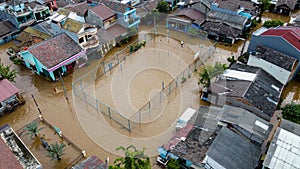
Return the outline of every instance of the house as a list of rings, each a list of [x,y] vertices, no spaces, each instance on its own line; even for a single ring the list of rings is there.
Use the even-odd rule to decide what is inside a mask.
[[[102,0],[102,3],[106,6],[112,10],[117,13],[117,23],[121,25],[127,29],[131,28],[135,28],[137,29],[140,22],[140,16],[137,15],[136,10],[136,9],[131,6],[127,4],[123,4],[123,3],[106,0]]]
[[[4,168],[19,169],[28,168],[41,169],[43,168],[41,164],[36,158],[22,141],[12,128],[8,125],[5,125],[0,127],[0,150],[1,148],[0,155],[1,155],[0,162],[0,168]]]
[[[233,128],[233,130],[240,133],[249,140],[256,145],[261,146],[262,146],[265,141],[266,142],[273,127],[273,125],[272,124],[259,117],[245,109],[244,109],[226,104],[223,107],[223,108],[220,120],[222,123],[226,123],[228,128]]]
[[[9,21],[0,21],[0,45],[10,41],[11,40],[16,38],[19,32],[19,30]]]
[[[284,14],[290,16],[292,12],[295,8],[297,3],[297,0],[273,0],[271,1],[271,5],[270,7],[271,11]]]
[[[62,33],[66,33],[76,42],[83,48],[85,49],[97,47],[99,44],[99,40],[97,36],[96,37],[97,32],[97,28],[94,25],[86,24],[83,17],[77,17],[78,15],[77,14],[66,9],[62,9],[64,10],[61,10],[57,13],[49,18],[51,20],[50,22],[51,28],[51,32],[55,35]]]
[[[0,78],[0,115],[3,115],[3,113],[8,111],[8,112],[12,111],[20,104],[22,104],[22,101],[20,101],[19,96],[19,89],[9,81],[10,80]]]
[[[45,20],[50,16],[50,12],[49,7],[45,6],[42,4],[41,4],[37,1],[33,1],[31,2],[25,3],[25,7],[26,6],[32,11],[33,15],[34,18],[36,22],[40,22]]]
[[[200,26],[205,20],[205,15],[196,9],[188,8],[186,9],[179,9],[175,10],[172,14],[168,16],[167,22],[167,26],[172,29],[175,29],[180,30],[186,32],[191,32],[192,28],[193,29],[197,32],[199,32]]]
[[[96,47],[99,45],[99,40],[97,36],[96,37],[97,29],[97,28],[93,26],[88,24],[84,24],[72,19],[68,18],[64,21],[64,22],[62,26],[62,32],[65,32],[84,49]]]
[[[201,25],[203,29],[207,34],[208,38],[223,42],[229,43],[232,44],[242,36],[245,30],[245,27],[247,23],[248,19],[247,17],[243,16],[230,14],[212,10],[206,14],[206,22]]]
[[[224,126],[220,131],[207,151],[206,156],[203,162],[205,164],[205,168],[224,169],[232,169],[234,168],[253,169],[259,166],[258,165],[261,149],[260,151],[260,147],[255,145],[249,141],[244,139],[234,132]]]
[[[31,46],[45,40],[53,36],[46,33],[35,29],[31,27],[28,27],[22,31],[18,36],[16,39],[19,43],[18,42],[17,46],[19,49],[19,50],[15,52],[18,52],[22,50],[26,49]]]
[[[254,32],[252,35],[248,49],[247,53],[254,52],[258,45],[262,45],[268,47],[299,60],[300,60],[300,28],[298,27],[286,27],[280,26],[282,27],[270,28],[261,28]],[[299,72],[300,68],[300,66],[298,63],[295,73]]]
[[[292,57],[267,47],[260,45],[258,45],[255,51],[256,52],[250,53],[249,58],[247,64],[248,65],[262,68],[264,70],[268,73],[272,75],[272,76],[283,84],[286,85],[288,81],[290,81],[294,74],[299,61],[296,59]]]
[[[108,31],[104,29],[98,29],[97,35],[99,40],[99,47],[97,55],[99,55],[104,56],[111,48],[115,47],[116,43],[116,39],[114,35]]]
[[[280,127],[278,127],[273,137],[268,150],[265,158],[264,159],[263,166],[267,168],[300,168],[300,154],[298,153],[300,148],[300,135],[299,130],[300,132],[300,127],[299,125],[292,122],[290,122],[286,120],[282,120]]]
[[[61,33],[51,38],[34,45],[28,48],[28,50],[20,52],[20,54],[24,61],[27,68],[31,69],[39,75],[51,80],[54,81],[59,78],[62,74],[64,75],[72,72],[75,66],[80,67],[84,65],[87,58],[85,54],[85,50],[69,36],[65,33]]]
[[[214,1],[215,0],[200,0],[199,2],[194,4],[192,7],[194,9],[196,9],[202,12],[203,13],[207,14],[211,9],[211,6]]]
[[[127,4],[131,6],[135,6],[139,4],[140,4],[140,0],[114,0],[115,2],[119,2],[125,4]]]
[[[230,68],[225,70],[223,74],[215,78],[208,88],[208,96],[201,98],[215,105],[223,107],[224,103],[234,106],[242,108],[247,110],[259,117],[269,122],[275,111],[280,98],[283,87],[283,84],[281,83],[272,76],[262,69],[257,67],[253,67],[248,65],[238,64],[233,64]]]
[[[116,12],[113,11],[109,8],[103,4],[100,4],[90,8],[88,11],[86,18],[86,22],[90,23],[91,24],[99,26],[101,28],[107,29],[108,27],[112,25],[116,22],[117,16]]]
[[[28,26],[34,23],[35,21],[32,10],[25,6],[24,2],[20,0],[16,0],[12,1],[9,1],[0,5],[0,18],[2,18],[2,20],[7,20],[11,22],[16,28],[20,29],[24,27]]]
[[[82,3],[78,3],[66,6],[65,8],[59,10],[59,11],[64,10],[70,10],[68,11],[72,12],[76,14],[73,14],[75,18],[71,18],[77,20],[76,17],[77,18],[81,18],[81,22],[85,23],[87,22],[86,20],[86,16],[89,14],[87,13],[89,9],[95,5],[96,4],[92,4],[85,2],[80,2]],[[59,12],[62,14],[64,13]],[[70,18],[70,15],[69,16]]]
[[[105,162],[104,162],[97,157],[97,156],[94,155],[89,157],[88,158],[72,167],[72,169],[93,169],[91,168],[96,169],[106,169],[108,168],[108,164]]]
[[[215,1],[212,5],[211,10],[217,11],[234,15],[237,15],[244,16],[251,20],[252,19],[255,17],[257,11],[256,7],[254,3],[250,1],[229,0],[228,0],[217,0],[219,1]],[[251,25],[249,24],[245,26],[248,27]]]
[[[58,8],[57,1],[55,0],[43,0],[43,5],[47,6],[49,9],[50,10],[52,11],[56,11]]]
[[[132,36],[128,34],[130,34],[130,32],[128,32],[128,30],[121,25],[117,23],[114,24],[107,29],[108,32],[115,38],[115,42],[118,43],[122,40],[128,36]]]

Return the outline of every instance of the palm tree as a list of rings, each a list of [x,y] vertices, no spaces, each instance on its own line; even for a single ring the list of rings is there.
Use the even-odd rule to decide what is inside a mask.
[[[16,72],[15,70],[11,70],[10,67],[11,66],[4,66],[3,63],[0,63],[0,79],[1,77],[13,82],[14,82],[14,80],[16,76]]]
[[[30,135],[30,137],[31,139],[33,135],[34,136],[37,137],[38,133],[46,127],[42,127],[38,128],[38,123],[34,121],[34,122],[29,123],[24,130],[27,131],[25,135]]]
[[[59,145],[56,141],[54,144],[50,144],[52,145],[48,147],[47,150],[47,154],[46,156],[50,158],[51,160],[58,159],[56,160],[60,161],[62,157],[65,153],[65,144],[63,144],[63,143]]]
[[[148,156],[144,154],[145,148],[144,148],[141,150],[137,150],[135,146],[131,145],[125,149],[125,148],[121,146],[115,149],[118,150],[116,151],[121,150],[125,152],[125,157],[121,157],[117,158],[114,162],[115,166],[109,166],[109,169],[151,169],[150,161]]]

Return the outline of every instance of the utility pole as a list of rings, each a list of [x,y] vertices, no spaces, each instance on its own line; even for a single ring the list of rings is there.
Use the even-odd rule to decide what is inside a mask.
[[[42,113],[33,95],[31,95],[38,110],[41,115]]]
[[[62,86],[64,91],[64,95],[67,101],[69,101],[68,98],[66,91],[66,90],[63,79],[60,72],[59,71],[59,76],[62,83]]]

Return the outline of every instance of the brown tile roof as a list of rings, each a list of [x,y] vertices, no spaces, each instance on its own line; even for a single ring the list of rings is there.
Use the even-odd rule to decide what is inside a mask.
[[[17,30],[9,21],[1,21],[0,24],[0,36],[2,36],[13,32]]]
[[[63,33],[45,41],[39,43],[29,48],[28,51],[35,57],[45,66],[49,69],[50,68],[56,65],[82,51],[82,48],[73,40],[72,40],[67,34]]]
[[[5,100],[18,93],[19,91],[19,89],[8,80],[6,79],[2,79],[4,80],[0,80],[0,102],[1,102]]]
[[[69,6],[64,9],[67,9],[71,11],[74,12],[78,15],[80,16],[84,16],[84,15],[91,6],[85,2],[81,3],[80,3]]]
[[[205,15],[203,13],[196,9],[192,9],[191,8],[187,9],[177,9],[173,14],[177,16],[184,16],[189,18],[189,19],[193,20],[194,23],[201,24],[203,23],[205,19]]]
[[[111,9],[111,10],[116,11],[121,13],[125,13],[127,8],[128,7],[130,7],[126,4],[122,4],[124,3],[117,2],[106,0],[102,0],[102,3]]]
[[[0,168],[3,169],[23,169],[22,165],[19,162],[15,156],[10,150],[7,146],[5,142],[1,139],[0,140]]]
[[[81,29],[83,26],[83,24],[72,19],[68,18],[67,18],[63,26],[63,28],[69,31],[74,33],[78,33]]]
[[[114,37],[118,37],[127,32],[127,29],[122,26],[121,25],[116,23],[116,24],[113,25],[106,30],[111,33]]]
[[[278,0],[276,6],[286,5],[289,9],[290,7],[290,10],[294,10],[295,6],[297,2],[297,0]]]
[[[105,5],[104,4],[100,4],[100,5],[95,6],[90,9],[92,11],[96,14],[103,20],[109,19],[111,17],[117,14]]]
[[[204,31],[211,32],[213,32],[218,35],[225,35],[227,37],[231,37],[236,38],[242,35],[242,31],[238,29],[236,29],[223,23],[211,22],[205,22],[205,23],[201,25],[203,27]]]

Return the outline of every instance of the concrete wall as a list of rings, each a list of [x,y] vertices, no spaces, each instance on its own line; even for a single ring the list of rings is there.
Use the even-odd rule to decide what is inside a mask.
[[[15,15],[7,13],[6,11],[0,11],[0,16],[2,19],[3,20],[7,20],[11,22],[16,28],[19,28],[19,24],[16,17],[15,16]]]
[[[89,10],[88,9],[88,14],[86,18],[85,18],[87,23],[91,23],[90,24],[99,26],[101,28],[105,27],[104,26],[102,19],[97,16],[93,11]]]

